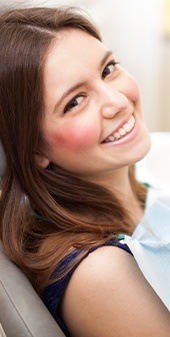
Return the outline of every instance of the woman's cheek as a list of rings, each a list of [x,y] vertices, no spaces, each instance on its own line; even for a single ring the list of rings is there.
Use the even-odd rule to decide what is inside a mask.
[[[60,149],[72,151],[75,150],[85,150],[98,143],[99,139],[99,132],[97,129],[96,125],[91,123],[90,124],[82,123],[83,122],[79,123],[73,122],[75,123],[68,123],[65,125],[61,125],[63,126],[57,129],[59,130],[54,131],[50,138],[50,144],[53,148],[53,146],[58,147],[58,151]]]
[[[125,91],[124,89],[125,94],[131,101],[135,102],[139,100],[140,100],[140,92],[138,84],[136,80],[130,75],[128,77],[127,85],[125,87]]]

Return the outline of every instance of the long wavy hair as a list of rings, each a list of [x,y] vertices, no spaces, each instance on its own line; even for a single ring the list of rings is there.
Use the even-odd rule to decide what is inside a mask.
[[[115,238],[116,233],[132,233],[132,221],[127,210],[123,208],[118,196],[112,194],[103,187],[83,180],[58,166],[51,165],[46,169],[39,168],[35,162],[35,155],[38,150],[45,145],[41,134],[40,123],[44,113],[43,88],[43,68],[45,57],[53,40],[59,31],[73,28],[82,30],[101,41],[101,37],[98,30],[88,17],[77,8],[63,8],[31,8],[8,11],[0,16],[0,136],[6,159],[6,167],[4,175],[0,203],[0,237],[5,250],[9,257],[27,273],[37,291],[41,293],[49,281],[51,273],[62,259],[75,248],[82,248],[79,260],[93,244],[99,245],[111,238]],[[134,175],[133,168],[129,170],[132,187],[142,205],[145,199],[145,188],[137,182]]]

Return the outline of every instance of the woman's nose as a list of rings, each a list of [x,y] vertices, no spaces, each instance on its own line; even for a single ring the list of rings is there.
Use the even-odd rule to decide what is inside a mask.
[[[117,90],[115,88],[106,86],[102,91],[100,94],[101,104],[101,112],[103,117],[106,118],[111,118],[116,114],[126,109],[128,105],[128,98],[123,94]]]

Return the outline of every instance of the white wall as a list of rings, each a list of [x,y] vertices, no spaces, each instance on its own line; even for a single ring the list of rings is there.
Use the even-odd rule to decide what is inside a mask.
[[[8,7],[11,3],[29,5],[43,5],[49,6],[61,4],[73,5],[72,4],[81,6],[88,11],[99,26],[103,34],[104,40],[108,47],[112,49],[120,63],[138,80],[141,90],[145,119],[150,131],[160,131],[164,129],[170,129],[170,125],[169,117],[169,112],[166,111],[165,102],[167,99],[164,94],[168,95],[167,80],[167,63],[166,50],[163,31],[164,0],[79,0],[75,1],[69,0],[65,1],[51,0],[31,0],[26,1],[20,0],[16,1],[8,0],[8,1]],[[0,0],[0,6],[7,4],[6,0]]]

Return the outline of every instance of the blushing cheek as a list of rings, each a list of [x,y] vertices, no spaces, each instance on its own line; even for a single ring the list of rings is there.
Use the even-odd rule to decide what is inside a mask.
[[[98,140],[99,136],[95,126],[93,125],[86,125],[73,123],[73,124],[64,125],[61,129],[57,131],[52,133],[50,137],[50,146],[58,148],[58,150],[79,151],[86,150],[92,147]]]

